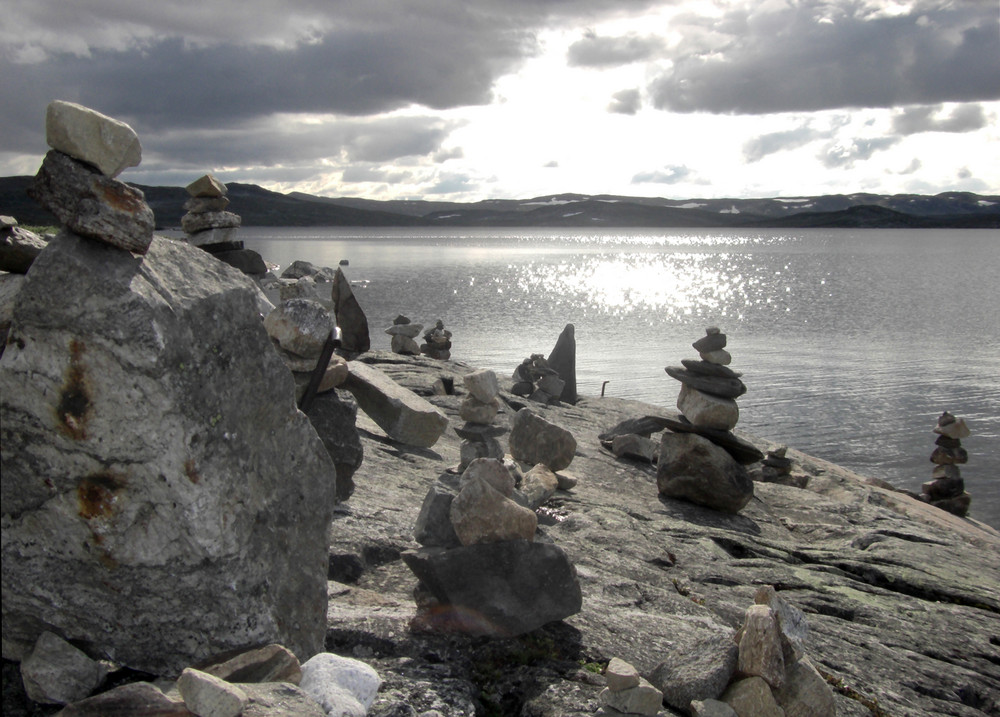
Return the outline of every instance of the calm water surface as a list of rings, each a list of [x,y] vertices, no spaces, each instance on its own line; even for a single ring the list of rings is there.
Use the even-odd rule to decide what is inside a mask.
[[[691,345],[712,324],[728,334],[733,369],[742,371],[749,391],[740,399],[740,428],[915,491],[930,477],[936,418],[945,409],[965,418],[974,434],[963,442],[971,457],[962,472],[973,499],[971,515],[1000,528],[1000,235],[978,230],[627,230],[619,231],[246,228],[239,237],[281,269],[297,258],[336,268],[340,259],[371,324],[373,348],[389,349],[389,337],[381,332],[400,313],[426,325],[441,318],[453,333],[453,358],[507,375],[530,353],[548,354],[566,323],[576,325],[579,392],[598,396],[605,381],[607,394],[674,408],[679,386],[663,368],[697,356]]]

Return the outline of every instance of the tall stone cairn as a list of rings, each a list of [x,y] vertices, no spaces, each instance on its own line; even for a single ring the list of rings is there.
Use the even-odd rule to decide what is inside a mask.
[[[677,400],[677,407],[690,423],[699,427],[721,431],[731,431],[739,420],[739,411],[735,399],[746,392],[746,387],[740,379],[741,374],[728,368],[732,358],[730,353],[726,351],[727,337],[717,327],[708,327],[705,336],[691,344],[699,353],[700,361],[682,360],[683,368],[665,367],[666,373],[683,384]]]
[[[461,438],[459,472],[464,471],[472,461],[479,458],[503,459],[504,451],[496,437],[506,432],[503,428],[493,426],[493,422],[500,408],[498,380],[494,372],[488,368],[465,375],[463,380],[468,393],[460,407],[460,416],[465,422],[464,426],[455,430]]]
[[[965,490],[964,482],[958,465],[967,463],[968,455],[966,449],[961,446],[961,439],[972,435],[964,420],[946,411],[939,417],[937,424],[933,430],[938,436],[935,442],[936,446],[930,457],[930,461],[935,464],[932,474],[932,480],[923,484],[921,498],[932,505],[953,514],[963,517],[967,515],[971,502],[971,497]]]
[[[181,219],[181,225],[187,236],[188,242],[205,250],[220,260],[249,275],[261,277],[267,272],[267,267],[259,253],[245,248],[243,242],[235,239],[235,235],[242,222],[241,216],[227,210],[229,203],[227,186],[210,174],[206,174],[185,187],[190,197],[183,206],[188,211]]]

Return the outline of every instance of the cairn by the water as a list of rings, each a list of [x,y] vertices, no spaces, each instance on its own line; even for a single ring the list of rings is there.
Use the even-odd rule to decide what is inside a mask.
[[[665,367],[666,374],[681,382],[682,386],[677,401],[678,410],[695,426],[722,431],[731,431],[739,420],[739,411],[735,399],[747,391],[746,387],[740,379],[741,374],[728,368],[732,358],[729,352],[725,350],[728,338],[715,327],[708,327],[705,336],[691,345],[699,352],[700,361],[682,359],[683,368]]]
[[[545,404],[554,404],[559,402],[566,384],[560,377],[557,371],[550,366],[546,358],[541,354],[532,354],[514,369],[511,392],[515,395],[526,397],[530,400]]]
[[[464,378],[464,383],[469,392],[460,407],[460,417],[466,422],[464,426],[456,430],[461,438],[459,471],[464,471],[472,461],[478,458],[487,458],[502,459],[505,452],[496,437],[504,433],[504,429],[492,427],[493,422],[499,410],[500,404],[498,397],[499,385],[496,375],[492,370],[484,369],[467,374]]]
[[[412,323],[408,317],[401,314],[394,319],[392,326],[385,330],[385,333],[391,336],[391,350],[396,354],[418,356],[421,352],[421,347],[415,340],[423,328],[423,324]]]
[[[235,234],[242,221],[240,216],[227,210],[229,203],[227,186],[210,174],[206,174],[185,187],[190,197],[183,206],[188,211],[180,220],[188,242],[208,252],[220,260],[251,276],[262,277],[267,273],[267,267],[259,253],[245,248],[243,242],[235,239]]]
[[[932,505],[946,511],[962,517],[967,515],[971,502],[971,497],[965,490],[964,482],[958,465],[967,463],[968,455],[966,449],[961,446],[961,439],[968,437],[971,433],[964,420],[946,411],[939,418],[933,432],[939,435],[935,442],[936,446],[930,457],[930,461],[935,464],[932,474],[933,480],[923,483],[921,498]]]
[[[420,351],[425,355],[431,358],[443,360],[450,358],[450,349],[452,345],[451,341],[452,333],[444,328],[443,320],[438,320],[434,328],[427,331],[423,337],[424,343],[420,345]]]

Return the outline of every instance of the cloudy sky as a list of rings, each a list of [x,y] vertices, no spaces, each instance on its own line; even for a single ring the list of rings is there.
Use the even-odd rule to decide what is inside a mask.
[[[1000,194],[1000,5],[994,0],[272,0],[5,0],[0,25],[0,176],[35,173],[45,152],[44,109],[53,98],[78,102],[132,124],[144,145],[142,166],[125,171],[121,179],[139,184],[184,185],[208,171],[222,179],[323,195],[472,201],[571,192],[674,197],[790,196],[858,192],[931,194],[951,189]]]

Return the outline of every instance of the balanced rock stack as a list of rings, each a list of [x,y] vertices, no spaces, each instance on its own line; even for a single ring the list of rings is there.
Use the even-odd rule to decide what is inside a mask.
[[[933,480],[927,482],[922,485],[922,499],[938,508],[962,517],[967,515],[971,502],[971,496],[965,491],[963,479],[958,465],[967,463],[968,457],[967,451],[961,445],[961,439],[968,437],[971,433],[963,418],[958,418],[946,411],[939,418],[937,424],[933,430],[938,436],[935,449],[929,460],[935,464],[932,475]]]
[[[391,349],[395,354],[419,356],[422,348],[415,340],[423,328],[422,324],[411,323],[410,319],[403,315],[398,315],[390,328],[386,329],[385,333],[391,336]]]
[[[660,493],[668,497],[679,498],[727,512],[738,512],[753,496],[753,483],[743,465],[761,460],[764,456],[758,449],[732,434],[740,415],[735,399],[747,391],[740,374],[728,368],[732,356],[725,349],[728,339],[717,327],[709,327],[705,336],[692,344],[700,356],[700,360],[682,360],[683,368],[666,367],[665,372],[683,384],[676,403],[682,414],[680,421],[665,420],[664,424],[671,430],[663,433],[658,460],[658,484]]]
[[[464,471],[473,460],[480,458],[503,459],[504,451],[496,437],[505,431],[492,425],[501,405],[498,398],[499,385],[496,375],[492,370],[486,369],[466,374],[463,380],[469,393],[460,406],[460,417],[467,423],[456,431],[461,438],[459,471]]]
[[[510,391],[516,395],[526,397],[533,401],[544,404],[558,404],[566,385],[556,370],[551,367],[545,357],[541,354],[532,354],[521,363],[515,370],[512,377],[514,382]]]
[[[128,125],[77,104],[56,100],[48,106],[46,116],[46,140],[51,148],[27,193],[46,209],[53,213],[66,229],[72,233],[140,254],[145,254],[153,238],[154,216],[141,191],[114,178],[128,167],[137,166],[141,159],[141,147],[137,135]]]
[[[413,628],[434,631],[455,631],[469,634],[508,637],[527,633],[549,623],[578,613],[582,605],[582,593],[575,569],[562,549],[546,539],[536,539],[537,517],[534,511],[523,505],[524,497],[515,489],[515,478],[503,462],[486,457],[472,461],[454,486],[444,477],[429,490],[417,520],[414,537],[424,547],[403,553],[402,558],[421,583],[423,590],[418,592],[418,612]]]
[[[764,482],[770,482],[804,488],[808,482],[808,476],[804,474],[792,474],[793,461],[787,456],[787,446],[783,445],[768,451],[762,462],[760,473],[760,479]]]
[[[641,676],[632,665],[618,658],[612,658],[604,671],[607,686],[598,696],[600,703],[619,713],[647,715],[656,715],[660,713],[663,699],[663,694]]]
[[[452,333],[444,328],[443,321],[438,320],[434,328],[427,331],[424,335],[424,343],[420,345],[420,351],[425,355],[431,358],[442,360],[450,359],[450,349],[452,345],[451,341]]]
[[[206,174],[185,187],[190,197],[183,206],[188,211],[181,219],[181,225],[190,244],[201,248],[246,274],[261,277],[267,272],[267,267],[262,258],[257,252],[245,249],[242,241],[235,240],[234,236],[242,221],[239,215],[226,210],[229,204],[227,186],[210,174]]]

